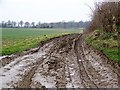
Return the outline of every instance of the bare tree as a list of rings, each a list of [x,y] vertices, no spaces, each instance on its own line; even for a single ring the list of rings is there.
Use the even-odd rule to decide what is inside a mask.
[[[22,28],[24,23],[22,20],[21,20],[19,23],[21,26]]]
[[[16,23],[17,24],[14,20],[13,22],[13,27],[16,27]]]
[[[31,24],[34,29],[35,26],[35,22],[32,22]]]
[[[12,23],[9,19],[8,21],[7,23],[7,27],[10,27],[8,28],[12,27]]]
[[[25,22],[25,27],[28,28],[29,28],[30,24],[29,22]]]

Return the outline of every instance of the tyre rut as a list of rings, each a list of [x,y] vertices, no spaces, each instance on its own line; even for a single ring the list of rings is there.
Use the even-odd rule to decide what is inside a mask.
[[[85,86],[85,87],[88,87],[88,88],[98,88],[98,86],[95,84],[95,82],[91,80],[91,77],[89,76],[89,73],[88,70],[86,69],[86,66],[85,66],[86,64],[84,62],[86,62],[86,59],[82,49],[81,43],[82,44],[82,40],[81,37],[82,35],[77,38],[75,42],[75,46],[74,46],[74,49],[76,54],[76,57],[77,57],[77,62],[78,62],[79,66],[80,67],[79,70],[80,70],[80,74],[81,74],[84,81],[83,82]],[[85,64],[85,65],[84,64]]]

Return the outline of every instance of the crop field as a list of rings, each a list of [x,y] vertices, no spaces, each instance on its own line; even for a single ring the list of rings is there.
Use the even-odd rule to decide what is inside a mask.
[[[2,52],[0,54],[3,55],[7,55],[21,52],[25,50],[27,50],[31,48],[36,47],[40,41],[46,40],[46,39],[54,37],[65,34],[74,33],[82,33],[82,29],[46,29],[30,28],[2,28],[4,29],[0,29],[2,32],[2,47],[0,47],[0,49]]]

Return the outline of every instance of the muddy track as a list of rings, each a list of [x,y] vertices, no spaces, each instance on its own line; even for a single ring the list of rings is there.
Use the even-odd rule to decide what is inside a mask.
[[[8,57],[1,60],[0,61],[3,65],[0,69],[0,84],[1,82],[0,88],[42,88],[40,87],[45,88],[43,87],[50,88],[118,88],[120,84],[118,78],[120,74],[119,71],[120,69],[118,65],[113,66],[109,63],[107,62],[109,61],[105,55],[100,53],[93,48],[87,45],[84,40],[84,36],[81,34],[72,34],[68,35],[65,35],[60,37],[54,38],[46,42],[45,42],[37,48],[33,49],[32,49],[25,54],[20,55],[13,58],[10,58],[10,62]]]

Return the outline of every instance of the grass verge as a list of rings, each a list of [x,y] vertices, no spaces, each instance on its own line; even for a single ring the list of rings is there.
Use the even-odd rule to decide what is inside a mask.
[[[103,33],[102,29],[101,31],[99,30],[97,30],[95,31],[91,34],[87,36],[85,40],[86,40],[87,44],[91,45],[92,46],[96,49],[103,52],[110,60],[113,60],[119,63],[120,65],[120,56],[119,55],[120,51],[118,49],[119,46],[117,36],[111,33]]]

